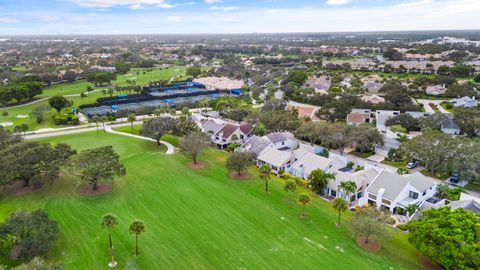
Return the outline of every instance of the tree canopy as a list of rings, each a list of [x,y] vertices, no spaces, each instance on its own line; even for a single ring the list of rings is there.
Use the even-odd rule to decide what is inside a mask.
[[[409,242],[421,252],[446,269],[480,269],[480,217],[472,212],[460,208],[452,211],[447,207],[442,207],[444,208],[424,210],[419,218],[408,222],[405,227],[409,230]]]
[[[126,171],[124,166],[120,162],[119,155],[114,150],[112,146],[105,146],[94,149],[84,150],[78,156],[75,161],[75,166],[77,167],[81,180],[92,185],[92,189],[96,191],[98,182],[112,180],[116,176],[120,176],[125,175]]]
[[[42,210],[36,210],[31,212],[21,209],[7,216],[6,220],[0,224],[0,239],[3,244],[2,247],[7,250],[11,259],[25,261],[37,256],[43,256],[50,250],[55,240],[57,240],[59,232],[57,222],[49,219],[47,214]]]

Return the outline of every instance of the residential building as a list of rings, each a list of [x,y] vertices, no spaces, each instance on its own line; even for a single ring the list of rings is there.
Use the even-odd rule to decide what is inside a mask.
[[[371,119],[370,117],[370,113],[358,112],[351,112],[351,113],[347,115],[347,124],[350,125],[354,125],[354,126],[366,123],[370,123]]]
[[[270,145],[271,141],[266,137],[265,136],[261,137],[254,135],[253,135],[239,147],[235,149],[235,151],[242,152],[250,152],[256,155],[257,156],[266,148]]]
[[[435,86],[430,86],[426,87],[425,92],[428,95],[437,96],[445,94],[445,93],[447,90],[447,88],[443,85],[433,85]]]
[[[365,196],[359,201],[359,205],[369,204],[375,206],[380,209],[385,209],[392,213],[403,212],[409,204],[414,204],[420,206],[428,199],[435,196],[437,183],[418,172],[408,175],[400,175],[384,170],[372,181],[372,183],[365,189]],[[398,211],[399,207],[403,211]]]
[[[286,151],[278,150],[277,148],[269,146],[260,153],[257,158],[257,166],[261,166],[265,164],[271,168],[273,172],[277,173],[281,171],[285,171],[292,161],[292,151]]]
[[[304,152],[299,158],[295,157],[295,161],[293,163],[287,171],[290,174],[303,179],[307,179],[312,171],[319,169],[328,172],[332,169],[333,165],[333,160],[323,157],[311,152]]]
[[[385,102],[385,98],[382,97],[374,94],[368,95],[362,95],[362,97],[360,99],[365,102],[373,104],[377,104]]]
[[[368,166],[363,170],[355,172],[346,172],[339,170],[334,172],[335,177],[335,181],[330,181],[327,185],[325,194],[334,198],[340,197],[346,199],[350,202],[356,201],[364,196],[364,191],[380,173],[382,169],[372,166]],[[345,192],[339,188],[341,182],[346,182],[351,181],[355,183],[357,187],[357,191],[353,194],[345,194]]]
[[[465,96],[465,97],[453,99],[450,100],[450,103],[452,103],[454,107],[474,108],[478,107],[478,101],[474,98],[476,97],[471,97]]]
[[[454,117],[450,115],[449,115],[448,119],[441,127],[441,131],[446,134],[453,135],[460,135],[461,131],[460,127],[457,124]]]
[[[251,124],[239,124],[231,123],[218,119],[210,119],[201,122],[201,130],[205,133],[210,134],[212,142],[220,149],[225,149],[229,144],[233,143],[237,143],[241,144],[250,138],[253,127]]]

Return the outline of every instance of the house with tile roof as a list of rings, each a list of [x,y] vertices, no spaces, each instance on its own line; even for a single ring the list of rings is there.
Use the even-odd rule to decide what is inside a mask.
[[[218,119],[210,119],[206,120],[202,120],[200,123],[202,132],[210,135],[212,142],[218,147],[216,148],[224,149],[230,144],[235,142],[241,144],[248,140],[252,135],[253,125],[247,123],[241,124],[232,123],[228,122]]]

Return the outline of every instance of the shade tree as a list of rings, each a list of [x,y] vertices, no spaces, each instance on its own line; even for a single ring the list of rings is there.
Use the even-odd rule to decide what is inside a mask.
[[[171,132],[175,129],[177,124],[177,120],[171,117],[157,117],[159,118],[154,118],[147,121],[143,126],[140,131],[140,135],[154,139],[160,146],[160,141],[163,136]]]
[[[248,167],[254,165],[255,155],[249,152],[234,152],[227,158],[226,163],[225,165],[228,170],[232,172],[236,172],[239,176],[244,172],[245,172]]]
[[[74,161],[74,165],[79,173],[81,181],[91,184],[93,190],[97,190],[98,184],[100,182],[113,180],[115,176],[123,176],[126,172],[125,167],[120,162],[119,155],[114,150],[112,146],[99,147],[99,148],[84,150],[80,153]]]
[[[6,249],[11,259],[16,260],[26,261],[38,256],[43,256],[47,254],[53,246],[58,237],[59,229],[56,221],[49,219],[48,214],[42,210],[29,211],[21,209],[8,215],[3,223],[0,224],[0,240],[2,243],[2,247]]]
[[[181,153],[182,153],[193,161],[194,164],[197,164],[197,159],[200,154],[210,145],[210,141],[209,137],[205,134],[199,131],[196,131],[187,135],[180,139],[179,145]]]

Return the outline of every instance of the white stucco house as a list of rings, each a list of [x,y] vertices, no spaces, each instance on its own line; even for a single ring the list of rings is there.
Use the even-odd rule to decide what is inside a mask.
[[[360,200],[358,204],[361,205],[369,204],[375,206],[380,209],[386,209],[390,212],[393,213],[397,212],[398,208],[405,210],[408,205],[413,204],[420,206],[428,199],[434,196],[436,192],[437,183],[418,172],[410,175],[399,175],[389,171],[383,170],[372,182],[365,190],[365,196]]]

